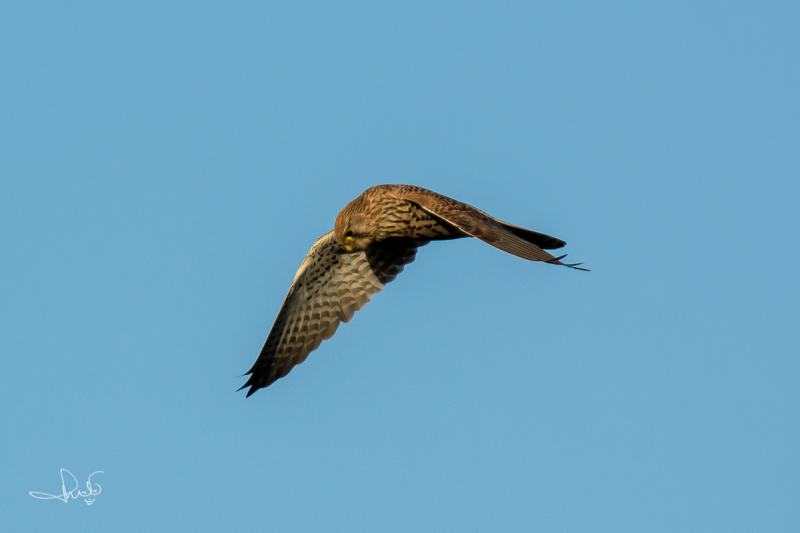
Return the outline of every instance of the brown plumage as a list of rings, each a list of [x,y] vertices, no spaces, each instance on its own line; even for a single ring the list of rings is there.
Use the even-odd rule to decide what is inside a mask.
[[[501,221],[469,205],[420,187],[405,185],[378,185],[367,190],[346,206],[337,216],[334,230],[319,238],[311,248],[299,269],[257,360],[247,373],[250,377],[242,388],[250,387],[247,396],[283,377],[296,365],[300,363],[325,340],[331,338],[341,322],[349,322],[356,311],[361,309],[415,258],[417,248],[431,241],[473,237],[521,258],[566,266],[580,270],[579,264],[566,264],[544,250],[563,247],[566,243],[562,240]]]

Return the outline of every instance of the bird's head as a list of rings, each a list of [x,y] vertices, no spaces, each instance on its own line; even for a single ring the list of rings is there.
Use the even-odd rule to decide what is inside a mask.
[[[348,252],[366,249],[375,240],[374,231],[372,226],[363,214],[347,214],[343,211],[337,218],[334,233],[337,241],[344,246]]]

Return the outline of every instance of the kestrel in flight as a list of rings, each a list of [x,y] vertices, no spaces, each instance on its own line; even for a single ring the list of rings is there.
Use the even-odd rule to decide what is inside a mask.
[[[577,264],[566,264],[544,250],[562,248],[566,243],[560,239],[501,221],[469,205],[420,187],[408,185],[379,185],[368,189],[344,208],[338,215],[333,230],[316,240],[300,266],[257,360],[247,373],[250,377],[242,388],[250,387],[246,397],[287,375],[295,365],[302,363],[323,341],[332,337],[341,322],[347,322],[403,270],[404,266],[414,260],[418,248],[432,241],[474,237],[511,254],[532,261],[540,261],[582,270]]]

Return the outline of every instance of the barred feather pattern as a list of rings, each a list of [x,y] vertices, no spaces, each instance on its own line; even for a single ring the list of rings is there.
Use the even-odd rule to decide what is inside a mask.
[[[417,248],[428,242],[423,240],[389,239],[378,244],[365,251],[348,252],[336,240],[332,231],[315,241],[299,269],[257,360],[248,373],[250,377],[242,388],[250,387],[247,396],[287,375],[294,366],[301,363],[326,340],[333,336],[341,322],[347,322],[403,270],[404,266],[415,259]]]
[[[566,244],[563,240],[502,221],[472,206],[424,188],[410,185],[378,185],[369,189],[345,207],[337,217],[334,233],[341,242],[346,227],[354,220],[367,220],[373,226],[374,238],[378,240],[395,236],[427,238],[433,240],[474,237],[506,252],[531,261],[541,261],[575,268],[577,264],[566,264],[544,250],[559,248]]]

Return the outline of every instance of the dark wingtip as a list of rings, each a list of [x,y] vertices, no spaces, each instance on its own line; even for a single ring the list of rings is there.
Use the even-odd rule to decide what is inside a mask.
[[[559,265],[582,271],[590,272],[590,269],[580,267],[583,263],[577,263],[567,264],[560,261],[564,258],[569,254],[565,254],[545,262],[558,265]]]
[[[238,392],[248,387],[248,386],[251,388],[247,391],[246,398],[248,398],[258,390],[262,388],[248,382],[237,390],[236,392]]]
[[[584,263],[576,263],[574,264],[565,264],[564,266],[574,269],[587,272],[591,272],[591,269],[585,268],[583,268],[577,265],[581,265]]]
[[[250,396],[260,388],[255,384],[252,375],[243,386],[235,391],[238,392],[245,388],[250,387],[250,389],[247,393],[246,398]],[[252,371],[249,371],[246,375],[252,373]]]
[[[556,249],[561,248],[567,244],[566,242],[561,239],[542,233],[517,226],[504,222],[500,222],[503,228],[520,238],[537,246],[543,249]]]

